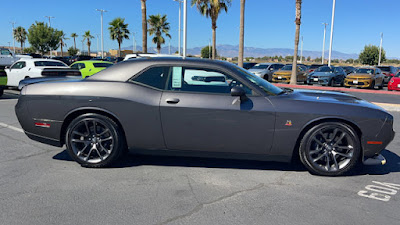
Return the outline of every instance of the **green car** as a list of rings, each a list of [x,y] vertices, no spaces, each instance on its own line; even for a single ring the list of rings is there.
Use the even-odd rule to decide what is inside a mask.
[[[2,69],[0,69],[0,98],[3,95],[5,87],[7,84],[7,76],[6,72]]]
[[[82,74],[82,78],[84,78],[88,76],[90,76],[99,72],[115,64],[105,61],[93,61],[89,60],[87,61],[79,61],[75,62],[70,66],[71,68],[80,70],[81,74]]]

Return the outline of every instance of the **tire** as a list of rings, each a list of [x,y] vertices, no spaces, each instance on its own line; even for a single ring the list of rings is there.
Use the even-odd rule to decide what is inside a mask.
[[[329,86],[333,87],[334,85],[334,78],[333,78],[328,82],[327,86]]]
[[[300,160],[309,171],[310,173],[323,176],[337,176],[345,174],[356,166],[360,157],[361,148],[359,138],[353,128],[346,124],[338,122],[325,122],[316,125],[306,132],[300,144],[299,152]]]
[[[375,89],[375,81],[372,81],[372,82],[369,88],[371,89]]]
[[[121,129],[117,123],[111,119],[105,116],[93,113],[89,113],[78,116],[70,123],[67,129],[65,142],[67,147],[67,151],[70,156],[83,167],[95,168],[106,167],[110,166],[119,160],[120,157],[122,156],[126,149],[126,143],[124,135]]]
[[[0,88],[0,96],[1,98],[4,93],[4,89],[2,88]]]
[[[382,80],[380,87],[379,85],[378,89],[379,87],[379,90],[382,90],[384,88],[384,84]]]

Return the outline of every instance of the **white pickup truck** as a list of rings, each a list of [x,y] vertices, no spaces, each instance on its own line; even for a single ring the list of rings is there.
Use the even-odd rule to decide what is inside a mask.
[[[0,48],[0,69],[2,68],[11,66],[12,64],[22,58],[32,58],[31,56],[21,55],[16,55],[11,51],[8,49],[4,48]]]

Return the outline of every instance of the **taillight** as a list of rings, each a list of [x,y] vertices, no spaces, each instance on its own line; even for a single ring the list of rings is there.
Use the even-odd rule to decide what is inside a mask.
[[[57,76],[58,74],[58,72],[47,71],[43,71],[42,74],[42,76]]]

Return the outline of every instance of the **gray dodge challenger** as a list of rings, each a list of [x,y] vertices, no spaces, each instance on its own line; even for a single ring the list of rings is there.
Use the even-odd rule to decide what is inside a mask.
[[[334,92],[281,89],[237,66],[226,62],[197,59],[162,58],[128,60],[113,66],[95,75],[82,80],[49,81],[28,85],[23,88],[15,109],[19,121],[26,134],[33,140],[61,147],[65,144],[69,154],[76,162],[86,167],[107,167],[118,161],[126,150],[139,154],[160,154],[289,162],[297,157],[312,174],[331,176],[341,175],[351,170],[358,163],[369,165],[385,164],[385,158],[379,153],[394,139],[393,116],[379,107],[363,100],[347,94]]]

